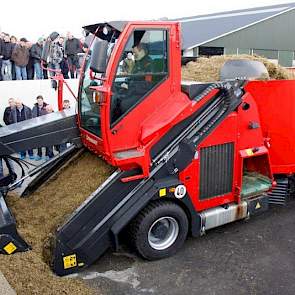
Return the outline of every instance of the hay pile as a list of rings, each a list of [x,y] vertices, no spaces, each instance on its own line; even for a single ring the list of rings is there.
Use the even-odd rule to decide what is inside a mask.
[[[219,76],[220,70],[223,65],[226,61],[234,59],[245,60],[245,59],[259,61],[263,63],[266,67],[269,73],[270,79],[274,79],[276,80],[283,79],[281,80],[295,79],[294,75],[284,68],[271,62],[267,59],[259,56],[243,55],[227,55],[223,56],[215,56],[208,58],[199,58],[195,61],[190,62],[185,66],[182,67],[182,79],[192,81],[207,82],[218,81],[220,80]]]
[[[86,152],[77,160],[64,169],[63,171],[46,185],[26,199],[22,199],[13,195],[7,197],[7,202],[17,220],[18,230],[24,239],[32,246],[33,250],[23,253],[19,253],[9,256],[1,256],[0,269],[18,294],[92,294],[91,290],[80,280],[73,279],[59,278],[53,274],[48,264],[46,264],[42,255],[44,244],[52,232],[54,232],[58,225],[62,224],[65,217],[72,213],[87,197],[92,192],[110,175],[112,168],[96,156]]]

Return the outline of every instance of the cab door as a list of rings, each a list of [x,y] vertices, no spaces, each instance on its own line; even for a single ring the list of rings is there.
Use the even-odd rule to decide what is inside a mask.
[[[111,152],[122,151],[132,149],[139,147],[139,138],[141,126],[147,116],[156,110],[164,99],[170,95],[172,90],[171,86],[172,82],[169,74],[171,66],[170,61],[171,49],[169,37],[171,28],[169,26],[151,25],[147,26],[141,25],[136,26],[132,25],[129,29],[125,44],[120,53],[112,79],[109,123],[110,128],[109,143]]]

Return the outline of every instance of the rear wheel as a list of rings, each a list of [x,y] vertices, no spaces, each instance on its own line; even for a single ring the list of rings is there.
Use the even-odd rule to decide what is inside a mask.
[[[140,212],[130,226],[130,233],[132,244],[140,255],[149,260],[154,260],[164,258],[173,255],[183,244],[186,238],[188,231],[188,220],[186,215],[182,208],[176,204],[171,202],[158,201],[160,202],[154,202],[150,204]]]

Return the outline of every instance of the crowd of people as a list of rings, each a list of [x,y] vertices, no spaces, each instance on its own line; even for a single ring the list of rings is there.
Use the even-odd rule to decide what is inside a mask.
[[[8,105],[5,109],[3,116],[3,120],[5,125],[9,125],[27,120],[33,118],[38,117],[54,112],[53,107],[49,104],[45,102],[43,96],[38,95],[36,99],[36,103],[31,108],[27,106],[19,99],[10,98],[8,101]],[[61,144],[54,147],[51,146],[43,148],[39,147],[35,151],[32,149],[25,151],[20,152],[19,158],[23,160],[28,156],[30,160],[34,160],[39,161],[43,159],[48,160],[54,157],[54,149],[58,152],[63,152],[67,148],[67,144]],[[66,99],[63,102],[63,109],[70,109],[70,101]],[[2,160],[0,157],[0,179],[3,175],[3,169]],[[45,150],[45,154],[43,157],[43,150]]]
[[[60,70],[65,79],[73,78],[77,78],[84,53],[87,51],[88,47],[84,40],[76,38],[68,31],[66,38],[55,32],[53,33],[46,39],[42,37],[38,39],[36,43],[32,43],[25,38],[21,38],[18,40],[15,36],[2,32],[0,35],[0,81],[15,80],[47,79],[51,72],[48,73],[47,68],[58,70]],[[49,41],[49,50],[45,60],[42,54],[46,41]]]

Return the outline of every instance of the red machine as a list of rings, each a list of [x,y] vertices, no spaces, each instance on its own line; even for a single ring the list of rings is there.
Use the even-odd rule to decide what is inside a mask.
[[[173,254],[181,247],[188,234],[199,236],[209,229],[265,211],[270,203],[283,204],[293,193],[295,165],[294,140],[294,115],[295,81],[255,81],[233,80],[213,83],[181,82],[181,48],[180,25],[174,22],[111,22],[92,25],[85,27],[86,32],[93,35],[93,45],[91,49],[91,60],[85,60],[81,75],[78,97],[78,124],[83,144],[94,153],[102,155],[110,164],[119,168],[110,178],[89,197],[57,231],[55,240],[53,268],[58,275],[68,274],[91,264],[110,247],[117,249],[123,234],[128,236],[135,249],[146,259],[159,259]]]
[[[109,163],[124,170],[138,168],[141,172],[124,181],[143,178],[149,176],[153,150],[158,143],[168,131],[202,107],[215,93],[214,90],[198,104],[193,101],[194,91],[200,91],[205,89],[207,85],[202,85],[197,82],[186,85],[181,82],[181,58],[180,29],[177,23],[121,23],[100,24],[84,27],[89,31],[104,39],[109,39],[111,34],[115,36],[116,44],[109,59],[101,86],[94,87],[86,83],[92,96],[94,91],[100,98],[99,109],[100,131],[91,132],[91,128],[87,128],[80,102],[79,124],[83,143],[91,150],[104,156]],[[294,145],[292,141],[293,133],[292,106],[295,93],[295,81],[255,81],[248,82],[244,89],[244,94],[240,106],[223,121],[213,133],[198,146],[197,153],[199,154],[207,147],[224,144],[229,142],[233,143],[234,147],[232,190],[229,195],[202,201],[198,200],[200,160],[196,158],[180,175],[181,180],[186,184],[188,190],[195,201],[194,206],[200,210],[206,209],[232,201],[239,201],[242,188],[242,181],[243,171],[250,169],[258,172],[273,180],[273,174],[294,174],[295,159],[293,155]],[[128,106],[124,114],[112,122],[113,99],[122,89],[118,90],[117,79],[120,87],[124,78],[132,80],[132,74],[122,75],[119,70],[121,62],[136,43],[136,32],[144,34],[153,34],[157,31],[167,35],[162,39],[166,51],[161,53],[164,58],[161,62],[167,67],[153,76],[162,75],[161,82],[144,93]],[[91,66],[83,73],[86,80],[91,77],[95,80]],[[82,93],[86,90],[83,79],[81,83]],[[102,30],[106,30],[107,34],[103,35]],[[280,108],[276,107],[280,99]],[[123,93],[122,100],[126,99]],[[187,176],[190,180],[186,181]]]

